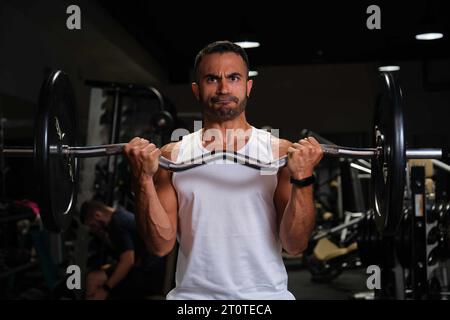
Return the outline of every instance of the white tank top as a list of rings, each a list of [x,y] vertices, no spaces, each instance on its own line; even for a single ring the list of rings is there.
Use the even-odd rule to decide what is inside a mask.
[[[278,236],[276,211],[274,205],[273,198],[277,183],[277,174],[263,174],[258,170],[227,160],[220,159],[212,163],[185,171],[172,173],[172,181],[178,197],[178,225],[177,238],[179,246],[176,274],[176,287],[168,293],[167,299],[250,299],[254,300],[273,299],[296,299],[287,289],[287,274],[281,255],[282,248]],[[246,145],[236,152],[267,162],[273,161],[270,132],[252,127],[251,135]],[[201,129],[183,137],[176,162],[186,161],[209,152],[201,143]]]

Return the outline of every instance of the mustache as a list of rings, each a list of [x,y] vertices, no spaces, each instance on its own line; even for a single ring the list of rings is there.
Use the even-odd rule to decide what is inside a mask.
[[[213,103],[222,102],[233,102],[238,103],[239,101],[239,99],[237,97],[233,96],[225,96],[217,97],[219,96],[215,96],[211,98],[211,102]]]

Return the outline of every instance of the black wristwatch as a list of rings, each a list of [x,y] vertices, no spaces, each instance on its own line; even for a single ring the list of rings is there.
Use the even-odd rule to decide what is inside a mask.
[[[290,183],[291,183],[300,188],[302,188],[310,185],[314,183],[315,181],[315,176],[313,175],[310,176],[303,179],[297,180],[299,179],[295,179],[291,177],[290,178]]]
[[[108,285],[106,283],[102,285],[102,289],[109,293],[112,291],[112,288]]]

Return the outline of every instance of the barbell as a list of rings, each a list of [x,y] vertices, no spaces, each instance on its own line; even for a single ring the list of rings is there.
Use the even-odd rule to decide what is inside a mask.
[[[0,150],[1,155],[7,157],[33,157],[37,184],[37,197],[44,226],[51,232],[60,232],[66,230],[70,223],[72,215],[71,210],[75,201],[75,194],[78,175],[78,159],[122,154],[125,143],[91,146],[78,146],[77,139],[76,102],[72,86],[67,75],[59,69],[51,73],[45,80],[41,88],[35,127],[34,148],[22,148],[6,147]],[[374,211],[378,231],[386,235],[394,235],[402,218],[402,208],[405,177],[406,159],[412,158],[427,159],[440,159],[449,156],[441,149],[406,149],[402,109],[402,93],[394,73],[382,72],[380,77],[381,90],[377,100],[374,121],[373,148],[354,148],[321,143],[324,155],[348,158],[366,158],[372,160],[372,183],[374,195]],[[254,158],[234,152],[210,152],[186,162],[176,163],[161,156],[159,160],[159,167],[176,172],[190,169],[213,162],[218,159],[227,159],[258,170],[277,170],[287,164],[287,156],[282,157],[272,162],[266,163]]]

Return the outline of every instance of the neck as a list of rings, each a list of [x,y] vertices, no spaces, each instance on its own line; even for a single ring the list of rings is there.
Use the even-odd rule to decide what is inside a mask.
[[[230,151],[239,149],[246,144],[251,135],[251,126],[247,121],[244,112],[236,118],[232,120],[219,122],[215,120],[204,118],[204,126],[202,130],[202,141],[204,146],[211,146],[207,149],[214,150],[212,149],[226,150]]]
[[[225,133],[227,129],[230,130],[235,130],[239,129],[244,130],[251,128],[251,125],[247,122],[246,117],[244,112],[242,112],[239,116],[234,119],[230,120],[222,121],[218,121],[209,117],[205,116],[203,120],[204,127],[203,128],[204,130],[213,129],[217,129],[224,132]]]

